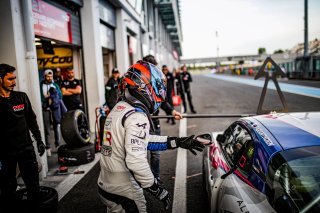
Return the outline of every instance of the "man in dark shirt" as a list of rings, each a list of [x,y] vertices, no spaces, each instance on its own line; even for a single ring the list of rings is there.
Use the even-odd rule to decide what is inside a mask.
[[[184,64],[181,69],[181,74],[180,72],[179,78],[181,85],[181,90],[180,92],[181,98],[183,102],[184,109],[184,113],[188,112],[187,111],[187,106],[185,97],[185,93],[187,94],[188,102],[192,113],[196,113],[196,112],[193,105],[192,100],[190,84],[191,81],[192,83],[192,78],[190,73],[187,70],[187,68]]]
[[[116,104],[118,99],[118,85],[120,82],[120,76],[119,71],[117,68],[113,68],[112,71],[112,75],[105,85],[105,99],[106,101],[102,108],[100,108],[100,115],[101,115],[99,119],[100,127],[100,139],[104,138],[103,137],[103,131],[106,118],[108,114]]]
[[[0,64],[0,133],[1,137],[0,150],[0,212],[15,212],[15,192],[17,187],[16,172],[16,167],[18,163],[20,173],[27,189],[28,212],[39,212],[39,196],[40,192],[38,166],[36,156],[30,135],[30,130],[37,143],[38,151],[41,157],[45,151],[45,146],[42,141],[40,131],[36,120],[36,116],[33,110],[27,95],[23,92],[12,91],[16,85],[16,77],[14,73],[15,68],[6,64]]]
[[[63,81],[63,77],[61,71],[61,69],[60,68],[56,68],[56,71],[54,73],[54,83],[56,83],[60,88]]]
[[[79,109],[83,110],[83,107],[81,101],[80,95],[82,91],[81,81],[75,78],[74,76],[74,72],[72,69],[68,69],[67,74],[67,79],[62,82],[61,86],[61,90],[63,97],[63,101],[68,110],[74,110]]]
[[[165,75],[167,80],[167,93],[166,100],[172,107],[173,105],[172,95],[174,88],[174,78],[172,73],[170,73],[168,67],[165,65],[162,66],[162,71]],[[168,124],[171,119],[172,124],[175,124],[175,122],[174,118],[168,118],[167,121]],[[167,113],[167,115],[171,115],[171,113]]]
[[[114,106],[116,105],[118,97],[118,93],[119,75],[120,77],[119,70],[116,68],[115,67],[112,71],[112,75],[106,84],[105,89],[105,96],[106,104],[110,111],[111,111]]]

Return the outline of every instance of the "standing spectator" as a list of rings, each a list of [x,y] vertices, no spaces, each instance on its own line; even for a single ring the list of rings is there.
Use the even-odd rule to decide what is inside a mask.
[[[54,81],[60,88],[61,86],[61,85],[63,81],[63,77],[61,71],[61,69],[60,68],[56,68],[56,71],[54,73]]]
[[[166,83],[167,89],[167,95],[166,99],[168,103],[172,106],[173,106],[172,93],[173,95],[174,87],[174,79],[173,74],[169,72],[168,67],[165,65],[162,66],[162,71],[166,77],[167,81],[167,85]],[[174,118],[168,118],[167,121],[167,123],[169,123],[171,119],[172,124],[175,124],[175,122]],[[171,113],[167,113],[167,115],[171,115]]]
[[[120,81],[119,80],[119,75],[120,77],[119,71],[117,68],[113,68],[115,69],[112,69],[112,75],[106,84],[105,89],[105,96],[106,104],[110,111],[111,111],[114,106],[116,105],[118,98],[118,86]]]
[[[68,69],[67,72],[67,79],[63,81],[61,87],[61,91],[63,96],[63,100],[67,108],[67,110],[72,110],[79,109],[83,110],[83,104],[82,106],[80,95],[82,91],[81,81],[75,78],[74,75],[74,70],[72,69]]]
[[[66,111],[61,107],[62,103],[62,94],[60,88],[53,80],[53,70],[47,69],[44,73],[44,80],[40,84],[40,89],[42,106],[43,118],[44,122],[45,136],[46,148],[49,150],[48,155],[50,155],[50,144],[48,138],[50,135],[50,129],[51,119],[52,117],[55,142],[55,146],[58,147],[60,144],[60,126],[62,114]]]
[[[39,212],[40,194],[39,178],[38,169],[38,165],[36,156],[30,135],[30,130],[37,143],[38,151],[41,157],[45,151],[45,146],[42,141],[40,131],[36,120],[36,116],[33,110],[28,97],[24,92],[17,92],[13,90],[16,85],[15,67],[5,64],[0,64],[0,132],[1,138],[0,161],[0,212],[16,212],[15,209],[17,205],[15,198],[15,193],[17,188],[16,171],[16,166],[18,164],[22,178],[25,184],[27,191],[27,200],[28,206],[27,212]]]
[[[181,71],[179,77],[181,86],[181,90],[180,92],[183,103],[184,109],[184,113],[188,112],[187,111],[187,106],[185,97],[185,93],[187,94],[188,102],[192,113],[196,113],[196,112],[192,103],[192,98],[191,93],[190,82],[192,82],[192,78],[190,73],[187,70],[187,68],[184,64],[181,69]]]

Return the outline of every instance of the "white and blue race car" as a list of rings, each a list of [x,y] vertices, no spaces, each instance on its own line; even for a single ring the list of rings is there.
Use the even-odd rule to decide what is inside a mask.
[[[235,122],[222,133],[213,133],[212,140],[213,144],[204,151],[203,168],[205,188],[207,192],[211,212],[306,212],[320,212],[320,112],[311,112],[309,113],[288,113],[272,114],[243,118]]]

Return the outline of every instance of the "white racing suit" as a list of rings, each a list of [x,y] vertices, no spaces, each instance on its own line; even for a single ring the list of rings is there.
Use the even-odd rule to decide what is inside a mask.
[[[138,108],[135,108],[126,102],[121,101],[115,105],[105,121],[104,132],[100,163],[101,171],[98,179],[99,193],[101,200],[107,205],[109,212],[146,212],[146,202],[142,188],[147,188],[153,185],[154,181],[154,176],[147,160],[147,149],[156,150],[167,150],[167,136],[163,136],[149,135],[150,123],[146,114]]]

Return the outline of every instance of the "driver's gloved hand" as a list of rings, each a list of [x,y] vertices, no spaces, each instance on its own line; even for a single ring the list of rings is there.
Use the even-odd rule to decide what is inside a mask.
[[[194,139],[194,135],[190,135],[192,136],[184,137],[168,137],[168,142],[167,140],[168,147],[169,149],[173,149],[179,147],[190,150],[194,155],[196,155],[198,154],[194,151],[196,150],[202,152],[205,147],[205,145],[201,142],[196,139]]]
[[[168,210],[171,204],[171,197],[169,193],[163,185],[160,185],[156,178],[154,180],[154,184],[150,187],[145,189],[153,195],[158,199],[163,202],[166,210]]]
[[[44,153],[46,149],[46,148],[43,142],[42,141],[38,141],[37,144],[38,152],[41,157]]]

